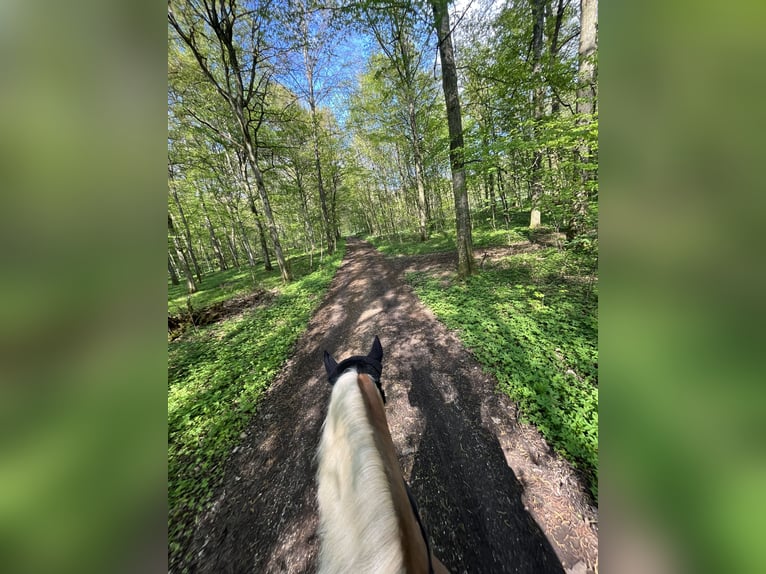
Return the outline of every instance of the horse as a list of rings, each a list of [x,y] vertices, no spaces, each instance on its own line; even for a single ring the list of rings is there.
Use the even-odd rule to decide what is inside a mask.
[[[323,424],[317,456],[317,476],[320,548],[318,570],[319,574],[363,573],[449,574],[448,570],[433,554],[427,532],[419,514],[417,505],[403,477],[387,422],[384,406],[386,399],[381,380],[383,351],[379,338],[375,336],[370,352],[365,356],[352,356],[339,363],[325,350],[324,363],[332,390],[327,415]]]

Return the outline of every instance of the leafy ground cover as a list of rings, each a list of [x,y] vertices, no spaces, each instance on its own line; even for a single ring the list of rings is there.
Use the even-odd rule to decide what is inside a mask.
[[[229,299],[235,296],[251,292],[255,286],[266,290],[279,288],[282,283],[275,260],[273,272],[267,272],[260,266],[256,268],[233,269],[204,276],[202,282],[198,284],[198,291],[188,296],[185,281],[181,280],[181,284],[175,286],[168,283],[168,314],[172,315],[187,311],[187,298],[193,309],[202,309]],[[289,263],[295,277],[301,277],[316,269],[319,258],[315,253],[312,261],[308,255],[302,255],[291,257]]]
[[[464,282],[424,272],[409,273],[407,278],[421,300],[450,328],[458,332],[461,339],[499,383],[499,388],[517,402],[522,418],[536,426],[552,447],[576,466],[586,478],[593,495],[597,500],[598,436],[598,377],[597,322],[598,290],[595,278],[583,274],[596,268],[594,261],[580,253],[549,247],[510,255],[500,258]],[[518,226],[509,230],[478,229],[474,232],[475,244],[489,247],[507,245],[508,237],[523,237],[528,231]],[[402,247],[396,242],[377,238],[376,243],[385,254],[411,253],[409,246]],[[422,250],[441,251],[439,239],[416,247]]]
[[[168,486],[170,551],[178,551],[195,517],[204,507],[216,485],[222,477],[225,461],[255,411],[259,399],[291,352],[294,342],[305,328],[311,314],[321,300],[343,258],[343,244],[312,273],[305,258],[291,260],[292,268],[297,279],[288,285],[282,287],[278,271],[272,272],[273,278],[260,271],[253,277],[249,273],[226,272],[212,276],[202,286],[201,293],[193,305],[210,304],[253,288],[253,279],[260,288],[271,285],[278,293],[264,304],[231,318],[200,328],[187,330],[185,335],[169,344],[168,387]],[[180,300],[185,304],[185,297],[169,290],[169,307]]]
[[[456,248],[454,231],[447,230],[431,234],[427,241],[421,242],[417,234],[403,234],[391,237],[368,236],[364,239],[372,244],[380,251],[389,256],[405,255],[405,256],[454,251]],[[528,238],[522,228],[500,229],[483,228],[474,230],[473,235],[474,248],[509,245],[515,242],[524,241]]]

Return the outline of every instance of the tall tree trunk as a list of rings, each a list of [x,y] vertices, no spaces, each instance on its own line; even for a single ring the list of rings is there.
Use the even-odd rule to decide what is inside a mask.
[[[202,253],[205,262],[207,266],[206,269],[206,273],[212,272],[213,268],[213,265],[208,252],[205,248],[201,238],[198,238],[198,244],[199,252]]]
[[[549,52],[551,60],[551,65],[554,62],[560,48],[559,43],[559,38],[566,7],[563,0],[556,0],[557,6],[555,18],[553,26],[553,30],[550,36],[551,40],[550,45]],[[558,98],[553,93],[551,104],[551,111],[552,115],[556,115],[560,109],[560,103]]]
[[[539,227],[541,222],[540,203],[543,195],[542,172],[543,151],[540,145],[540,123],[543,117],[544,95],[542,80],[542,55],[545,0],[533,0],[532,4],[534,20],[532,48],[532,76],[534,84],[533,101],[533,109],[535,148],[533,156],[531,179],[531,195],[530,230]]]
[[[304,14],[301,14],[301,27],[304,35],[303,52],[308,90],[308,99],[311,117],[311,133],[318,190],[324,223],[323,227],[325,231],[329,254],[334,253],[335,245],[333,223],[327,205],[326,192],[324,188],[319,141],[319,120],[316,107],[316,99],[314,87],[314,72],[315,62],[313,55],[309,53],[309,35],[308,24]]]
[[[171,170],[170,174],[171,178],[171,192],[179,212],[182,224],[184,228],[184,232],[187,248],[196,273],[197,279],[200,283],[202,280],[202,274],[193,248],[192,239],[189,227],[175,187],[172,183],[173,175]]]
[[[288,282],[292,280],[292,274],[284,257],[277,229],[263,180],[261,171],[256,164],[254,154],[250,146],[249,151],[251,167],[256,181],[256,185],[264,210],[264,214],[266,218],[266,224],[272,243],[283,282]]]
[[[179,281],[177,273],[173,264],[172,259],[170,253],[168,253],[168,269],[171,279],[172,285],[179,285]]]
[[[235,266],[239,269],[241,266],[239,259],[239,254],[236,243],[236,234],[234,225],[233,223],[229,233],[227,236],[227,241],[231,252],[235,262]]]
[[[226,222],[231,222],[231,215],[228,210],[228,209],[223,200],[216,198],[217,199],[215,207],[218,218],[222,223],[223,231],[223,235],[226,240],[226,245],[232,258],[233,266],[239,269],[240,265],[238,253],[236,245],[231,242],[232,233],[227,226]],[[225,215],[221,211],[223,208]]]
[[[471,224],[464,165],[464,146],[456,67],[452,42],[447,0],[432,0],[435,27],[439,44],[443,89],[447,111],[450,140],[450,161],[452,176],[452,185],[455,203],[458,261],[458,273],[462,278],[471,275],[475,269],[473,254]]]
[[[423,162],[420,148],[416,117],[415,102],[411,99],[408,105],[408,111],[414,162],[415,176],[417,191],[418,220],[419,224],[420,240],[425,242],[428,238],[428,225],[429,217],[425,191],[425,187],[423,173]]]
[[[303,185],[303,177],[297,165],[292,165],[295,171],[296,181],[304,223],[304,231],[307,243],[310,249],[310,255],[312,262],[314,252],[316,249],[316,245],[314,229],[311,220],[307,197]]]
[[[172,237],[174,248],[186,279],[188,293],[193,293],[197,291],[197,286],[194,280],[194,276],[192,272],[185,252],[179,242],[174,223],[171,214],[168,212],[168,229]]]
[[[254,197],[247,169],[247,162],[242,154],[237,154],[237,164],[239,173],[239,177],[246,192],[249,207],[253,215],[258,231],[260,244],[264,259],[264,267],[266,271],[272,271],[273,267],[271,262],[267,238],[261,218],[256,206]],[[235,169],[227,152],[226,157],[232,172]]]
[[[334,235],[336,242],[336,248],[337,246],[337,241],[341,240],[340,226],[338,225],[337,214],[337,201],[338,185],[340,176],[336,165],[332,173],[331,211],[332,223],[334,231]]]
[[[271,262],[267,238],[261,218],[255,206],[254,198],[250,195],[249,199],[249,203],[252,214],[253,213],[257,228],[258,228],[260,245],[264,258],[264,267],[266,271],[273,271],[273,266]]]
[[[597,47],[597,16],[598,0],[581,0],[580,27],[580,34],[578,54],[579,62],[579,87],[577,93],[576,112],[582,115],[578,121],[583,124],[593,121],[592,115],[595,114],[597,93],[596,72],[594,57]],[[583,168],[580,173],[581,186],[576,194],[573,212],[573,223],[569,234],[570,238],[583,231],[587,214],[589,195],[588,189],[595,176],[594,172]],[[579,163],[584,164],[592,161],[592,153],[590,148],[586,143],[582,143],[578,148]]]
[[[239,214],[239,210],[237,205],[233,204],[231,208],[233,214],[234,226],[239,230],[240,242],[248,258],[248,263],[250,267],[255,267],[255,259],[251,245],[246,230]]]
[[[215,256],[218,259],[220,271],[224,271],[228,269],[221,247],[210,218],[204,198],[201,198],[201,204],[205,220],[210,236],[211,242]]]

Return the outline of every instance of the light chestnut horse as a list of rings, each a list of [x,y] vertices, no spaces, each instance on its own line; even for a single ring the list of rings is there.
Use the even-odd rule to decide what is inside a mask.
[[[449,573],[432,552],[426,530],[420,518],[416,504],[403,478],[389,430],[384,408],[385,395],[380,382],[383,352],[380,342],[376,335],[369,355],[351,357],[338,364],[325,350],[324,361],[332,391],[317,455],[318,463],[317,481],[318,487],[320,554],[318,572],[322,574],[357,573],[406,574]]]

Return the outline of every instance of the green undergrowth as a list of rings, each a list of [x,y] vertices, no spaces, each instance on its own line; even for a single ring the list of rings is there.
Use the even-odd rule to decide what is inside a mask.
[[[488,212],[484,210],[475,214],[475,224],[472,230],[472,240],[474,248],[481,248],[509,246],[529,240],[531,236],[553,232],[552,228],[545,226],[534,232],[529,231],[529,212],[514,212],[510,214],[510,225],[506,228],[498,221],[495,229],[490,225]],[[381,252],[390,256],[407,256],[443,252],[448,252],[456,250],[455,229],[447,229],[431,233],[427,241],[420,241],[418,234],[370,235],[363,238],[372,244]]]
[[[259,398],[287,359],[297,338],[304,330],[311,315],[321,300],[342,260],[345,245],[339,244],[338,251],[322,263],[316,271],[300,273],[301,265],[293,266],[297,279],[286,286],[275,284],[278,294],[265,305],[251,309],[239,317],[221,321],[203,328],[189,330],[179,339],[169,344],[168,387],[168,471],[169,539],[171,555],[179,551],[190,534],[194,519],[205,506],[223,475],[225,461],[239,440],[239,436],[256,411]],[[207,300],[214,301],[220,294],[210,293]]]
[[[168,315],[174,315],[187,310],[187,299],[189,299],[193,309],[201,309],[229,299],[237,295],[251,292],[255,287],[268,290],[278,288],[282,285],[281,275],[275,260],[272,271],[265,271],[262,264],[255,268],[233,269],[207,274],[197,286],[197,291],[189,296],[184,279],[177,285],[168,284]],[[289,258],[288,263],[295,277],[301,277],[316,269],[320,262],[318,254],[314,255],[313,260],[307,255],[303,254]]]
[[[567,255],[555,247],[507,257],[464,281],[416,272],[406,276],[421,300],[450,328],[456,331],[475,356],[498,380],[500,389],[517,402],[523,419],[535,425],[553,448],[574,464],[585,476],[594,498],[598,499],[597,478],[598,458],[597,289],[592,278],[570,276]]]
[[[427,241],[421,242],[418,235],[376,236],[368,236],[364,239],[371,243],[381,252],[390,256],[402,255],[407,256],[452,251],[456,249],[454,229],[431,234]],[[472,235],[472,240],[475,248],[499,246],[506,246],[527,240],[526,230],[521,227],[506,229],[474,229]]]

